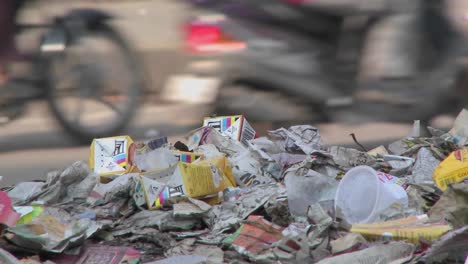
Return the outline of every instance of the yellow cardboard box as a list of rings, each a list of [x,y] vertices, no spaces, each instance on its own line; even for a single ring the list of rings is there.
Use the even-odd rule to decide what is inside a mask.
[[[138,170],[133,165],[133,161],[136,148],[132,139],[128,136],[118,136],[114,137],[94,139],[91,145],[90,150],[89,165],[92,170],[101,177],[101,181],[110,181],[114,175],[120,175],[136,171]]]
[[[205,117],[204,120],[203,126],[210,126],[218,130],[222,134],[240,142],[247,147],[247,141],[254,139],[257,135],[255,131],[251,125],[247,122],[246,118],[242,115],[237,115],[235,116],[231,116],[209,117]]]
[[[184,195],[194,198],[198,198],[218,195],[218,193],[228,187],[235,187],[236,185],[232,172],[232,170],[226,157],[219,157],[217,158],[209,159],[194,163],[179,162],[178,166],[170,182],[170,186],[178,190]]]
[[[468,178],[468,149],[464,148],[453,152],[445,159],[439,165],[434,171],[433,175],[433,179],[437,186],[442,190],[446,190],[448,185],[451,184],[460,182],[466,178]]]

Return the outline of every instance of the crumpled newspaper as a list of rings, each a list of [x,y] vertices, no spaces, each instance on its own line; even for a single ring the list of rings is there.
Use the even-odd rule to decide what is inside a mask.
[[[186,256],[190,255],[197,256],[196,259],[200,259],[201,256],[205,260],[203,263],[223,263],[224,253],[222,249],[216,246],[196,244],[196,238],[190,238],[181,241],[176,245],[164,253],[166,257]],[[176,262],[179,263],[190,263],[190,259],[188,257],[188,262]],[[203,262],[194,262],[197,263],[201,263]]]
[[[205,144],[199,146],[194,149],[194,152],[203,154],[205,159],[209,159],[216,158],[221,156],[225,156],[225,154],[220,152],[215,145],[211,144]]]
[[[356,166],[363,165],[372,166],[376,163],[376,159],[370,155],[365,152],[360,151],[355,149],[342,147],[338,146],[332,146],[330,149],[330,154],[332,157],[334,162],[338,165],[345,169],[348,169]]]
[[[394,176],[406,176],[413,166],[414,162],[416,161],[412,158],[394,155],[384,155],[383,157],[384,161],[388,163],[392,168],[388,173]]]
[[[192,150],[196,149],[198,146],[202,145],[211,144],[217,147],[219,151],[228,155],[228,156],[232,156],[246,149],[240,142],[229,137],[225,136],[218,132],[215,128],[207,126],[208,127],[202,127],[191,132],[186,136],[187,140],[187,146]]]
[[[32,198],[37,197],[37,195],[42,191],[42,187],[46,184],[42,182],[21,182],[16,185],[13,189],[8,192],[8,196],[12,199],[13,204],[17,204],[17,205],[26,203]]]
[[[69,167],[62,171],[56,171],[50,172],[47,176],[46,184],[42,187],[42,191],[35,197],[32,197],[33,200],[41,201],[48,205],[62,203],[60,204],[69,203],[84,203],[88,197],[90,192],[98,182],[98,176],[90,170],[87,164],[83,161],[79,161],[74,163]]]
[[[317,264],[346,264],[350,263],[363,264],[369,264],[371,263],[376,264],[399,263],[405,263],[397,261],[409,260],[413,255],[414,250],[415,246],[411,244],[403,242],[391,242],[387,244],[383,244],[375,246],[362,250],[350,253],[343,254],[322,260]]]
[[[88,197],[87,202],[92,205],[98,205],[105,204],[111,201],[119,200],[123,198],[130,197],[129,194],[133,187],[138,176],[135,172],[130,174],[125,174],[118,177],[114,180],[108,183],[99,183],[93,188]]]
[[[331,250],[332,254],[336,254],[341,253],[348,251],[350,251],[355,248],[359,248],[367,243],[366,239],[360,234],[354,233],[347,233],[346,235],[330,242]]]
[[[414,165],[410,179],[413,183],[420,184],[425,184],[435,186],[435,184],[432,176],[436,167],[440,164],[440,160],[437,159],[428,148],[421,148],[417,155],[416,161]]]
[[[282,128],[274,131],[270,131],[269,134],[272,138],[275,138],[277,143],[284,150],[289,152],[293,152],[302,151],[303,153],[308,155],[313,154],[327,154],[327,148],[325,147],[319,132],[317,128],[309,125],[300,125],[298,126],[293,126],[288,129]]]
[[[202,201],[195,199],[187,197],[185,201],[180,201],[177,203],[173,205],[173,213],[174,217],[179,218],[185,218],[200,217],[204,214],[208,212],[212,207],[208,204]]]
[[[251,151],[246,149],[229,158],[229,160],[232,165],[232,171],[238,185],[242,187],[272,183],[275,182],[273,178],[266,176],[261,169],[262,167],[261,163]]]
[[[435,221],[439,221],[444,219],[450,222],[455,228],[464,226],[468,225],[468,179],[466,181],[451,185],[447,189],[440,198],[434,206],[430,209],[429,213],[430,219]]]
[[[276,154],[284,152],[284,149],[283,149],[274,142],[269,139],[265,137],[259,137],[248,142],[249,149],[250,149],[255,152],[263,159],[268,161],[272,161],[272,156]]]
[[[451,231],[441,237],[435,242],[432,245],[427,251],[423,253],[422,257],[417,259],[423,263],[462,263],[467,260],[468,245],[467,241],[468,235],[468,226],[464,226],[456,230]],[[450,260],[452,262],[447,262]]]
[[[233,227],[237,228],[242,220],[246,219],[251,214],[265,204],[270,198],[278,193],[279,187],[275,184],[270,184],[266,185],[260,185],[244,188],[234,200],[228,201],[218,205],[215,205],[209,213],[204,219],[205,222],[208,226],[214,232],[224,231]]]
[[[201,226],[201,220],[196,218],[175,218],[172,211],[166,211],[157,210],[153,211],[141,211],[133,215],[119,223],[116,223],[116,227],[114,228],[112,232],[114,236],[125,236],[136,232],[140,229],[147,228],[157,228],[161,231],[183,231],[192,230],[197,227]]]

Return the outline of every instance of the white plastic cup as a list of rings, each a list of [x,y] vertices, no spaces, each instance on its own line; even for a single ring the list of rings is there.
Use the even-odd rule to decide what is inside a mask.
[[[379,215],[396,203],[406,207],[408,206],[408,197],[406,191],[399,185],[390,180],[385,180],[394,176],[381,173],[376,171],[370,167],[366,166],[358,166],[348,171],[339,183],[335,198],[335,209],[340,210],[347,222],[351,224],[358,223],[371,223],[378,220]]]

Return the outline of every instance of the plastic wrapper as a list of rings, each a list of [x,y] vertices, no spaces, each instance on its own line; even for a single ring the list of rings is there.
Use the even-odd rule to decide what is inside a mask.
[[[263,175],[263,172],[261,170],[262,165],[258,159],[249,150],[245,150],[230,158],[229,157],[230,164],[233,164],[232,171],[236,182],[239,186],[243,187],[262,184],[266,184],[274,182],[273,178]]]
[[[322,260],[317,264],[345,264],[350,263],[361,264],[380,263],[378,264],[391,263],[400,263],[399,261],[407,260],[413,256],[413,252],[415,248],[414,245],[403,242],[389,242],[391,243],[374,246],[363,250],[350,253],[343,254],[333,257]]]
[[[411,181],[417,184],[423,184],[434,185],[434,181],[432,178],[435,169],[441,162],[436,158],[434,156],[431,151],[427,148],[421,148],[417,155],[416,162],[413,168],[412,173],[410,177]]]
[[[228,245],[239,253],[248,257],[253,260],[254,259],[274,243],[278,241],[283,237],[282,232],[283,228],[272,223],[259,216],[251,215],[248,218],[235,233],[230,236],[223,241],[224,244]]]
[[[24,206],[14,207],[15,211],[16,211],[21,214],[21,218],[18,220],[17,224],[26,224],[30,222],[35,218],[43,213],[44,209],[43,205],[39,203],[33,203],[32,206]]]
[[[164,148],[159,148],[154,150],[141,154],[136,155],[135,158],[134,163],[137,168],[142,171],[156,171],[168,168],[172,166],[180,160],[168,149]]]
[[[377,240],[381,239],[386,240],[402,240],[416,244],[419,244],[420,242],[433,241],[452,229],[451,226],[445,223],[429,223],[427,215],[420,216],[414,216],[407,218],[396,220],[370,224],[352,224],[351,232],[360,234],[370,240]]]
[[[117,176],[131,172],[135,170],[134,163],[134,159],[136,152],[136,146],[133,141],[129,136],[117,136],[119,137],[102,138],[93,140],[90,149],[89,167],[97,174],[101,177],[101,181],[109,181]]]
[[[208,195],[216,195],[227,187],[235,187],[236,185],[234,178],[232,174],[232,170],[226,158],[222,157],[216,159],[206,160],[191,164],[189,163],[179,162],[179,165],[168,184],[170,187],[178,189],[184,195],[195,198],[198,197],[205,197]]]
[[[323,175],[317,172],[303,168],[298,169],[292,168],[286,171],[285,182],[287,191],[289,207],[291,214],[298,216],[305,216],[309,205],[330,200],[334,200],[338,184],[338,182],[332,178]]]
[[[6,239],[16,245],[31,251],[39,252],[43,251],[55,253],[60,253],[69,248],[81,245],[88,238],[98,230],[100,229],[101,225],[88,219],[77,219],[73,218],[67,213],[61,209],[49,208],[45,208],[43,213],[37,217],[31,220],[28,224],[20,225],[7,229],[5,236]]]
[[[273,131],[269,132],[270,137],[274,138],[281,148],[289,152],[294,152],[301,151],[305,154],[316,154],[318,153],[327,154],[326,149],[322,140],[319,132],[317,128],[307,125],[302,125],[300,126],[293,126],[288,129],[283,128]]]
[[[449,184],[456,183],[468,178],[468,149],[464,148],[456,151],[452,153],[435,168],[433,175],[433,179],[435,183],[441,190],[445,190]]]
[[[255,131],[252,127],[247,121],[245,117],[241,115],[235,116],[210,117],[206,117],[204,120],[203,126],[209,126],[214,128],[223,135],[241,142],[244,146],[248,146],[248,141],[254,139],[257,135]]]

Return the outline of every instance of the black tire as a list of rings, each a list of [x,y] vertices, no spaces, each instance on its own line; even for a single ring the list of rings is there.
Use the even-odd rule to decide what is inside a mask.
[[[48,95],[48,101],[53,114],[66,131],[77,140],[84,143],[100,137],[115,136],[126,127],[135,115],[140,103],[140,95],[143,89],[143,79],[141,73],[139,61],[128,44],[118,32],[108,25],[104,24],[97,24],[91,29],[81,32],[74,36],[76,41],[62,54],[49,58],[48,65],[49,86]],[[111,67],[118,66],[123,66],[128,78],[124,82],[122,74],[117,76],[118,83],[111,85],[112,93],[106,94],[110,91],[104,91],[107,82],[115,81],[113,77],[106,79],[100,75],[110,76],[115,70],[100,72],[98,67],[105,67],[103,60],[94,57],[91,63],[80,65],[82,57],[77,57],[80,62],[76,65],[71,64],[70,69],[66,70],[68,57],[73,57],[70,50],[81,45],[85,38],[102,38],[108,41],[117,48],[117,52],[105,57],[112,61],[120,56],[123,60],[123,65],[115,63],[110,63]],[[78,92],[78,107],[72,116],[84,114],[85,106],[85,100],[98,101],[115,111],[117,116],[107,124],[99,122],[93,126],[88,126],[78,117],[78,121],[70,119],[69,115],[64,112],[65,108],[69,108],[70,104],[61,105],[60,99],[67,96],[71,98],[74,90]],[[119,101],[122,96],[114,94],[118,86],[123,86],[126,99],[124,106],[120,108],[114,105],[112,101]],[[61,80],[72,84],[68,91],[59,90]],[[71,82],[66,78],[74,78],[74,70],[79,73],[79,82]],[[90,117],[97,117],[101,112],[93,112]],[[53,70],[65,71],[64,75],[58,74]],[[111,98],[110,102],[107,97]]]

